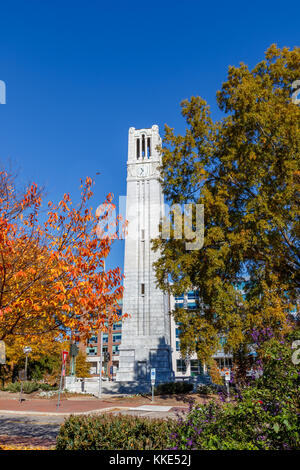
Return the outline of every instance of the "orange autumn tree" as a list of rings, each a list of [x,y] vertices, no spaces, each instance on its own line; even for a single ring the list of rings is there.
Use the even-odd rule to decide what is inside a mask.
[[[81,198],[77,207],[72,207],[72,201],[67,193],[57,205],[49,201],[46,221],[42,222],[43,212],[41,192],[35,183],[20,194],[17,190],[14,178],[5,171],[0,171],[0,338],[9,341],[14,337],[23,338],[24,342],[36,340],[42,344],[45,335],[67,335],[68,330],[77,330],[82,336],[87,335],[93,330],[101,328],[105,322],[107,310],[114,312],[117,300],[122,297],[122,276],[119,268],[104,271],[104,263],[116,235],[98,237],[96,229],[100,219],[104,225],[108,221],[113,208],[111,195],[108,195],[103,206],[108,209],[99,216],[94,216],[92,209],[87,206],[92,194],[93,179],[87,178],[81,185]]]

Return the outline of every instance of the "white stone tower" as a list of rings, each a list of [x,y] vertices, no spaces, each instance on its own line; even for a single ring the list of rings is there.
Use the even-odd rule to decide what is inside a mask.
[[[156,287],[156,283],[153,263],[159,256],[158,252],[154,253],[151,249],[151,240],[159,235],[159,225],[164,209],[164,201],[158,167],[161,162],[161,157],[156,148],[161,142],[157,125],[153,125],[151,129],[141,129],[129,128],[127,173],[126,218],[129,223],[125,243],[123,313],[128,313],[131,317],[124,320],[122,330],[122,342],[120,347],[119,368],[117,375],[117,382],[134,381],[150,383],[150,369],[155,367],[157,382],[165,382],[173,379],[172,369],[170,339],[170,320],[168,310],[168,297]]]

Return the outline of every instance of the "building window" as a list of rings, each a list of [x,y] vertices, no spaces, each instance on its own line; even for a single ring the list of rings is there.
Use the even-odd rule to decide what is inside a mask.
[[[93,336],[88,339],[88,344],[93,343],[97,343],[98,341],[98,340],[97,336]]]
[[[137,139],[136,142],[136,151],[137,159],[141,158],[140,157],[140,139]]]
[[[145,285],[143,282],[141,285],[141,295],[144,295],[145,293]]]
[[[176,341],[176,351],[180,351],[180,341]]]
[[[148,157],[151,157],[151,139],[149,136],[147,139],[147,146],[148,150],[147,154],[148,152]]]
[[[184,302],[177,302],[175,305],[175,309],[183,308],[184,306]]]
[[[146,153],[145,142],[145,135],[142,135],[142,158],[144,158]]]
[[[103,341],[103,345],[105,343],[108,343],[108,334],[103,334],[103,339],[102,337]]]
[[[196,291],[189,291],[187,294],[187,298],[189,299],[193,299],[191,300],[198,298],[198,292]]]
[[[122,328],[122,322],[117,322],[119,323],[115,323],[113,324],[113,328],[114,332],[116,330],[121,330]]]
[[[180,336],[181,331],[180,328],[176,328],[175,332],[176,336],[176,338],[179,338]]]
[[[221,358],[217,358],[216,361],[219,369],[221,370],[225,367],[226,368],[232,368],[232,358],[227,358],[223,357]]]
[[[120,342],[121,342],[122,335],[120,334],[113,334],[113,343]]]
[[[203,373],[203,368],[201,362],[202,361],[196,360],[192,360],[190,361],[191,369],[191,374],[200,375],[204,374]]]
[[[114,355],[118,355],[119,353],[119,347],[118,345],[114,345],[112,348],[112,354]]]
[[[186,373],[186,364],[185,360],[181,359],[178,359],[176,362],[176,368],[177,372]]]
[[[179,296],[175,296],[175,301],[184,301],[184,295],[183,294]]]
[[[187,304],[187,308],[190,310],[193,310],[197,308],[197,306],[196,302],[191,302]]]
[[[97,353],[96,348],[92,348],[88,347],[87,349],[86,347],[86,351],[87,355],[91,356],[96,355],[97,355]]]

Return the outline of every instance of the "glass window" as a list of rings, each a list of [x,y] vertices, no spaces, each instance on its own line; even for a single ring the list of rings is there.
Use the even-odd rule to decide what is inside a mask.
[[[113,330],[118,330],[122,329],[122,322],[117,322],[119,323],[114,323],[113,326]]]
[[[200,360],[192,360],[190,361],[191,369],[191,373],[198,375],[202,375],[203,374],[203,370],[202,365]]]
[[[176,362],[176,366],[177,372],[180,372],[185,373],[186,371],[186,362],[182,359],[178,359]]]
[[[175,304],[175,309],[183,308],[184,306],[184,302],[179,302]]]
[[[113,334],[113,343],[117,342],[121,342],[122,335],[120,334]]]
[[[119,353],[119,347],[118,345],[114,345],[112,348],[112,354],[114,355],[118,355]]]
[[[97,336],[92,336],[88,339],[88,343],[97,343],[98,339]]]
[[[87,355],[93,356],[91,355],[97,355],[97,351],[96,348],[88,348],[90,347],[86,348],[86,351]]]
[[[193,310],[197,308],[197,306],[196,302],[190,302],[187,304],[187,308]]]
[[[176,341],[176,351],[180,351],[180,341]]]
[[[108,343],[108,334],[103,334],[103,343]]]
[[[175,296],[175,301],[183,301],[184,299],[184,295],[182,294],[183,295]]]
[[[194,299],[198,296],[197,295],[195,291],[189,291],[187,295],[187,298],[190,299]]]
[[[175,330],[176,334],[176,338],[179,338],[181,330],[179,329],[181,328],[176,328],[176,332]]]

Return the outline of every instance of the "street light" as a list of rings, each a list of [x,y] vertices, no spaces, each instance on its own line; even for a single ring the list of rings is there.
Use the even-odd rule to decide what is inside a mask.
[[[28,359],[28,355],[31,351],[32,353],[32,348],[28,346],[25,346],[23,350],[23,351],[25,355],[25,378],[27,381],[27,375]]]
[[[27,380],[27,375],[28,359],[28,355],[31,351],[32,353],[32,348],[28,346],[25,346],[23,350],[23,352],[25,355],[25,370],[20,372],[19,374],[20,379],[21,380],[20,395],[19,401],[22,402],[23,383],[23,380]],[[20,374],[22,372],[24,372],[24,376],[23,374]]]
[[[100,367],[99,374],[99,381],[98,398],[100,399],[102,395],[102,358],[103,340],[103,332],[101,328],[100,339],[100,354],[99,369]],[[103,269],[105,274],[105,260],[103,260],[104,262],[104,267]]]
[[[100,354],[99,369],[100,367],[99,374],[99,383],[98,398],[101,398],[102,392],[102,353],[103,345],[102,347],[103,341],[103,332],[101,329],[100,338]]]

